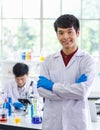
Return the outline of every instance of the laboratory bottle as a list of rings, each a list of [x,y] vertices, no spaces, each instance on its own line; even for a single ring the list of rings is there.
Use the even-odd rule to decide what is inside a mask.
[[[34,95],[32,101],[33,106],[34,110],[32,119],[32,123],[35,124],[40,124],[42,122],[42,118],[40,113],[39,100],[35,94]]]
[[[29,92],[29,98],[31,103],[30,107],[31,113],[30,111],[32,123],[37,124],[41,123],[42,122],[42,118],[40,116],[40,111],[39,113],[40,109],[39,111],[39,105],[38,98],[36,96],[33,85],[33,81],[32,80],[30,85]]]
[[[28,116],[31,120],[34,114],[34,109],[33,104],[29,104],[28,107]]]
[[[26,52],[26,55],[25,60],[31,60],[31,52]]]
[[[25,52],[22,52],[21,57],[22,60],[25,60],[26,55]]]
[[[7,115],[10,116],[11,116],[12,112],[11,102],[11,98],[9,96],[6,100],[5,98],[5,101],[3,105],[5,111],[6,110],[7,111]]]
[[[42,123],[42,118],[40,114],[39,103],[37,98],[35,96],[33,99],[33,106],[34,110],[32,120],[33,125],[34,124],[38,124]]]
[[[27,52],[27,60],[31,60],[31,52]]]
[[[2,110],[1,114],[0,121],[7,121],[8,108],[7,110],[6,105],[7,99],[5,99],[3,105],[2,103],[3,107],[2,105]]]
[[[8,116],[11,116],[12,114],[12,98],[10,97],[8,97]]]
[[[25,52],[25,60],[28,60],[28,54],[29,53]]]
[[[45,59],[45,52],[44,48],[42,48],[40,54],[39,60],[42,61],[46,60]]]

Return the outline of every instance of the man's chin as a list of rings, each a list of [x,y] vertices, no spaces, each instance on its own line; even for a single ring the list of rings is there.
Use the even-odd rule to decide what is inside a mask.
[[[17,87],[21,88],[25,85],[20,85]]]

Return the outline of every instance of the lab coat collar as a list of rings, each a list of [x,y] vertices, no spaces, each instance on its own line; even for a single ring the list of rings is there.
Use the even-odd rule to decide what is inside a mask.
[[[76,57],[79,57],[84,55],[84,51],[79,48],[78,48],[77,52],[75,54]],[[60,51],[54,54],[53,57],[56,58],[61,57],[61,52],[60,54],[61,49]]]
[[[77,53],[76,51],[75,56],[79,56],[79,57],[84,55],[85,53],[82,49],[78,48]]]

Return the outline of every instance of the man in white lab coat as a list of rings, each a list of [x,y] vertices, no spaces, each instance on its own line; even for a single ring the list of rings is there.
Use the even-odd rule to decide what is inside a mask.
[[[16,107],[20,108],[22,105],[18,100],[19,99],[25,98],[24,99],[28,98],[29,95],[27,94],[29,94],[30,86],[32,86],[34,91],[34,96],[38,97],[39,99],[39,96],[36,85],[35,81],[33,81],[33,80],[29,78],[29,68],[27,64],[23,63],[17,63],[13,66],[13,70],[14,78],[16,79],[11,80],[6,83],[2,93],[3,93],[3,98],[6,99],[9,97],[13,98],[12,99],[12,102],[15,106]]]
[[[58,39],[62,46],[62,48],[60,52],[51,55],[47,57],[41,66],[41,69],[39,79],[37,83],[38,89],[40,95],[45,98],[44,110],[43,119],[43,130],[91,130],[91,121],[90,117],[88,101],[88,97],[90,93],[92,88],[91,86],[95,76],[95,63],[92,57],[88,54],[78,48],[77,41],[77,37],[78,39],[80,32],[80,28],[79,21],[75,16],[68,14],[64,14],[66,15],[62,15],[55,21],[54,26]]]

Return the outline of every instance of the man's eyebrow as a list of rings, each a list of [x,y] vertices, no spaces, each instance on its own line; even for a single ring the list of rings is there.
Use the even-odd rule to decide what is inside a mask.
[[[58,30],[58,32],[62,32],[64,30]]]
[[[73,30],[73,28],[68,28],[68,30]]]
[[[74,29],[71,28],[67,28],[69,32],[70,31]],[[58,32],[62,32],[64,30],[61,29],[59,30],[58,31]]]

